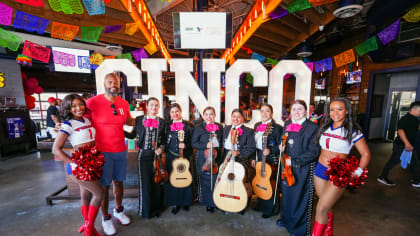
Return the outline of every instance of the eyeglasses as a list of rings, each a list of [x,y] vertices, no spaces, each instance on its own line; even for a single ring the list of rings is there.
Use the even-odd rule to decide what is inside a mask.
[[[113,109],[113,115],[116,115],[114,116],[118,115],[118,113],[116,109],[115,104],[111,104],[111,108]]]

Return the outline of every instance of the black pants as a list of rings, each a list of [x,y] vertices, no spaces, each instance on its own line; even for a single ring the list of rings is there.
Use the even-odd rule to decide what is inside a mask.
[[[404,145],[397,144],[393,143],[393,149],[392,154],[390,158],[386,164],[382,172],[381,177],[388,178],[389,173],[392,168],[396,165],[400,163],[400,157],[404,149]],[[419,165],[417,157],[417,154],[414,150],[411,157],[410,168],[411,172],[414,183],[419,183],[420,181]]]

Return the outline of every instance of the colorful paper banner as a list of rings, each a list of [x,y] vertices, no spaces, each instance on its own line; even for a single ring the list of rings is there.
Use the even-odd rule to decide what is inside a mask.
[[[47,63],[49,62],[50,55],[51,53],[51,49],[47,48],[32,42],[25,40],[24,48],[23,49],[22,54],[37,60]]]
[[[336,67],[340,67],[344,65],[348,64],[355,61],[355,57],[354,54],[353,49],[350,49],[346,51],[339,54],[335,56],[334,57],[334,62],[335,60]]]
[[[104,33],[110,33],[118,31],[122,28],[123,25],[115,25],[111,26],[106,26],[104,30]]]
[[[125,27],[125,33],[129,35],[133,35],[138,29],[137,23],[127,23]]]
[[[140,48],[140,49],[135,50],[131,52],[132,55],[136,61],[140,61],[143,58],[148,58],[148,56],[144,48]]]
[[[0,24],[4,25],[8,25],[7,26],[11,24],[13,12],[13,8],[10,7],[0,2]]]
[[[42,0],[14,0],[17,2],[24,4],[33,6],[38,7],[42,7],[43,5],[43,4]]]
[[[103,0],[83,0],[83,3],[89,15],[98,15],[105,14],[105,5]]]
[[[377,50],[378,49],[378,45],[376,40],[376,36],[374,36],[372,37],[360,44],[355,47],[356,50],[359,55],[362,56],[367,53],[371,51]]]
[[[241,49],[246,51],[248,55],[249,54],[252,54],[252,50],[249,48],[242,46]]]
[[[332,3],[337,1],[339,0],[308,0],[311,5],[314,6],[318,6],[327,4]]]
[[[103,29],[103,27],[92,27],[82,26],[81,29],[81,39],[82,41],[93,42],[97,42]]]
[[[76,65],[76,56],[72,54],[70,54],[63,52],[52,50],[53,54],[53,58],[54,64],[59,64],[66,67],[75,67]]]
[[[122,53],[124,54],[117,55],[116,58],[119,59],[127,59],[131,61],[132,63],[133,61],[133,59],[131,53]]]
[[[61,72],[82,73],[91,73],[89,58],[89,50],[77,49],[58,47],[52,47],[53,60],[54,64],[54,70]]]
[[[3,29],[0,26],[0,46],[6,48],[8,48],[13,51],[17,51],[22,41],[22,38],[8,31]]]
[[[299,11],[307,9],[312,7],[308,0],[295,0],[287,5],[286,7],[289,13],[293,13]]]
[[[274,20],[275,19],[280,18],[289,14],[289,12],[285,9],[279,6],[280,7],[278,7],[273,11],[269,14],[269,17]]]
[[[144,48],[150,56],[151,55],[152,55],[157,52],[158,49],[157,48],[154,42],[152,41],[150,42],[146,45],[145,44]]]
[[[91,68],[90,61],[90,57],[88,56],[77,56],[78,60],[78,68],[81,69],[86,69],[90,70]]]
[[[271,64],[273,67],[278,63],[278,60],[273,59],[269,58],[266,58],[267,63]]]
[[[306,62],[305,64],[311,71],[312,73],[313,71],[314,63],[312,62]],[[287,74],[284,76],[284,80],[286,80],[290,78],[293,74]]]
[[[77,34],[79,30],[79,26],[71,25],[55,22],[52,23],[51,33],[51,37],[53,38],[64,39],[62,40],[72,41]]]
[[[400,27],[400,23],[401,19],[399,19],[393,23],[389,26],[377,34],[383,45],[386,45],[397,37]]]
[[[332,70],[332,58],[328,58],[314,62],[315,70],[318,73],[324,71]]]
[[[420,21],[420,4],[418,4],[405,14],[403,17],[407,22],[412,22],[414,23]]]
[[[53,10],[58,12],[61,11],[66,14],[72,14],[74,13],[79,14],[83,14],[84,10],[84,9],[80,1],[81,0],[48,0],[50,6]]]
[[[252,59],[256,59],[262,63],[264,63],[265,59],[265,56],[261,55],[257,53],[253,52],[251,56]]]
[[[17,29],[23,29],[27,31],[32,32],[36,31],[39,34],[43,34],[49,22],[49,20],[48,20],[28,14],[20,11],[16,11],[15,19],[14,20],[13,27]]]

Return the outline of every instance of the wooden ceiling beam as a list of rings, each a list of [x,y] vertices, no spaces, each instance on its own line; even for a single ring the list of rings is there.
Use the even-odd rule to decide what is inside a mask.
[[[268,34],[263,32],[265,31],[264,30],[260,30],[261,28],[258,30],[253,35],[253,37],[256,37],[276,44],[282,46],[287,47],[291,47],[290,40],[282,36],[276,35],[275,35],[272,33]]]
[[[271,43],[264,40],[263,40],[256,38],[251,38],[249,41],[250,45],[252,45],[251,49],[253,49],[253,47],[258,46],[264,48],[265,48],[269,51],[279,52],[281,51],[285,51],[283,50],[287,48],[277,45]]]
[[[313,8],[309,8],[302,11],[301,11],[294,13],[303,16],[301,17],[306,17],[307,20],[311,23],[319,26],[321,24],[322,20],[322,16]]]
[[[292,14],[290,14],[288,15],[275,20],[276,21],[286,25],[290,27],[299,32],[301,32],[305,34],[309,34],[309,24],[307,24],[303,22],[297,17]]]
[[[300,34],[300,33],[285,25],[280,24],[272,22],[269,21],[269,22],[264,23],[260,28],[280,35],[289,39],[290,40],[295,40]]]

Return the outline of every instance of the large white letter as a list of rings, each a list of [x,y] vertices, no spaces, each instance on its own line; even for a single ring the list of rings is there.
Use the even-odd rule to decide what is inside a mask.
[[[206,106],[213,106],[216,111],[220,111],[220,98],[218,103],[215,96],[221,97],[220,96],[220,79],[215,80],[217,71],[224,71],[220,66],[219,60],[205,60],[208,61],[204,64],[205,70],[209,70],[208,83],[208,87],[212,87],[208,92],[208,102],[197,83],[190,73],[193,71],[193,59],[171,59],[170,64],[170,71],[175,72],[176,96],[176,100],[182,108],[183,119],[189,120],[189,97],[191,99],[201,114]],[[220,121],[220,112],[216,116],[216,121]],[[217,94],[212,94],[218,91],[219,91]]]
[[[300,99],[304,100],[307,105],[309,105],[310,99],[311,85],[312,73],[308,67],[300,60],[282,60],[271,70],[269,74],[270,78],[268,92],[268,103],[272,105],[274,110],[273,118],[277,121],[282,125],[284,123],[281,118],[282,111],[283,93],[283,88],[284,76],[287,74],[294,74],[296,78],[295,95],[295,99]]]
[[[217,121],[220,121],[220,102],[221,72],[225,72],[225,63],[224,59],[203,59],[203,72],[207,72],[207,97],[209,105],[214,107],[216,111],[216,117]],[[199,111],[202,112],[202,110]]]
[[[239,107],[239,78],[242,73],[246,72],[250,73],[253,77],[253,86],[260,87],[267,86],[267,77],[268,73],[261,63],[257,60],[238,59],[226,72],[226,77],[225,110],[225,124],[231,124],[231,114],[232,110]]]
[[[95,71],[96,80],[96,84],[97,94],[101,94],[105,92],[104,87],[104,79],[106,75],[115,71],[121,71],[126,75],[127,79],[127,86],[133,87],[135,86],[142,87],[142,80],[141,71],[131,62],[127,59],[106,59]]]
[[[167,64],[165,59],[156,59],[152,58],[154,59],[142,59],[141,62],[141,67],[143,71],[147,71],[148,91],[149,98],[150,97],[155,97],[159,100],[160,104],[159,116],[163,118],[163,105],[162,100],[163,100],[162,77],[162,71],[166,71],[167,69]]]

